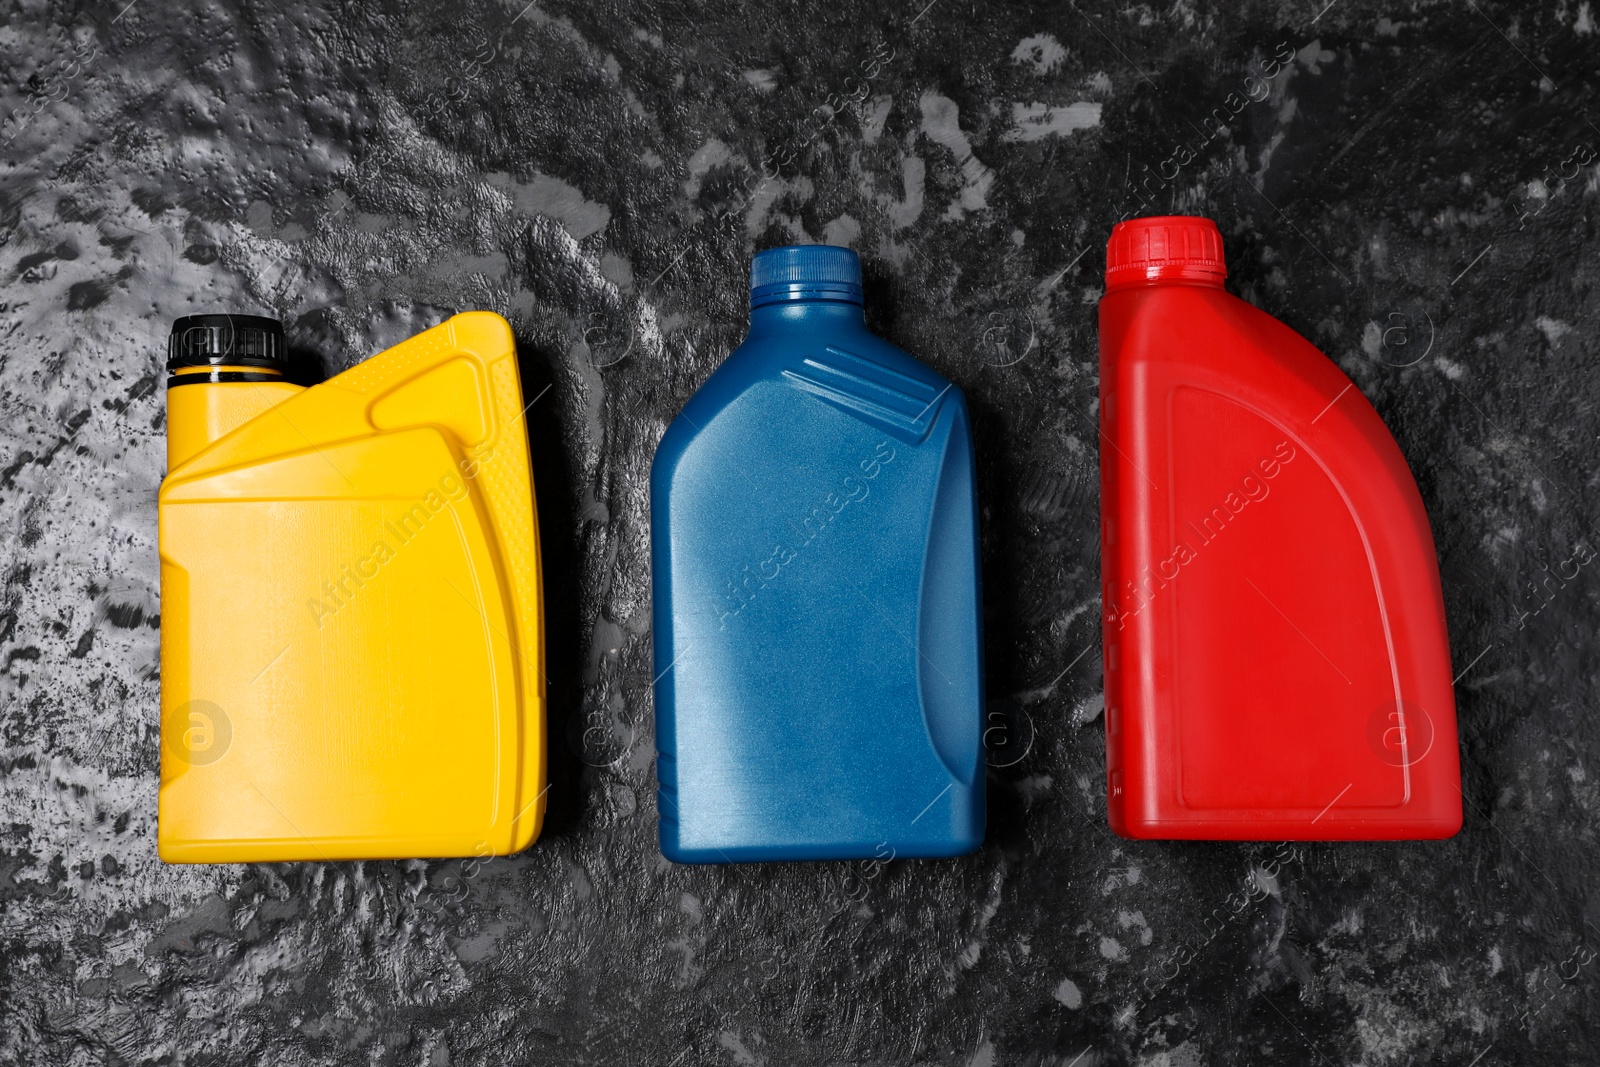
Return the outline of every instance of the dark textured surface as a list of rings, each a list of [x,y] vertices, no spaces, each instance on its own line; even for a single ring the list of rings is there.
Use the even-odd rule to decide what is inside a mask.
[[[0,14],[0,160],[0,526],[4,532],[0,657],[0,1063],[343,1064],[1553,1064],[1600,1058],[1600,730],[1595,720],[1596,311],[1600,14],[1589,0],[1109,5],[860,4],[510,3],[53,3],[30,0]],[[548,571],[555,774],[548,833],[512,860],[167,868],[155,858],[159,604],[154,500],[163,465],[162,340],[172,317],[217,308],[282,315],[297,346],[333,371],[467,307],[500,310],[517,328],[530,411]],[[1105,236],[1146,177],[1155,209],[1212,213],[1224,229],[1236,292],[1290,323],[1337,360],[1384,415],[1414,468],[1438,538],[1458,685],[1468,815],[1458,838],[1438,844],[1265,846],[1120,842],[1105,828],[1098,629],[1094,312]],[[983,478],[989,690],[1034,737],[993,760],[987,847],[959,862],[679,869],[658,857],[653,813],[646,498],[649,456],[668,419],[742,335],[744,270],[751,249],[794,239],[848,241],[864,254],[873,324],[968,391]]]

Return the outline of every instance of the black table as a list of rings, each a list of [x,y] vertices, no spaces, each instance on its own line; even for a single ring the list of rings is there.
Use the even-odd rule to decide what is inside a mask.
[[[1598,27],[1594,4],[1190,3],[747,5],[251,1],[225,5],[16,5],[0,19],[5,146],[0,174],[0,568],[0,1063],[331,1064],[1542,1064],[1594,1062],[1600,1033],[1600,749],[1596,716],[1597,276]],[[154,856],[159,667],[155,491],[163,470],[162,344],[173,317],[218,309],[279,315],[302,356],[328,374],[467,307],[507,314],[521,346],[546,557],[554,766],[548,831],[526,854],[496,861],[166,868]],[[1211,214],[1223,228],[1235,291],[1317,342],[1379,408],[1415,470],[1440,549],[1462,728],[1466,828],[1447,843],[1299,846],[1122,842],[1105,826],[1098,614],[1095,303],[1110,224],[1149,211]],[[750,251],[795,240],[849,242],[864,255],[872,325],[966,389],[974,413],[982,488],[989,697],[1005,728],[992,738],[988,844],[962,861],[683,868],[662,861],[654,844],[647,465],[666,422],[741,337]]]

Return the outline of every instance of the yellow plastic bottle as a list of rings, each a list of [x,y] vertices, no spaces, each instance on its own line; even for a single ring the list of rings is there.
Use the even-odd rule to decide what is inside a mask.
[[[543,818],[546,767],[541,578],[524,408],[510,327],[492,312],[463,313],[315,387],[288,382],[282,328],[275,320],[241,316],[190,316],[175,323],[169,356],[168,474],[160,489],[162,751],[158,843],[166,862],[228,862],[495,855],[517,852],[536,838]]]

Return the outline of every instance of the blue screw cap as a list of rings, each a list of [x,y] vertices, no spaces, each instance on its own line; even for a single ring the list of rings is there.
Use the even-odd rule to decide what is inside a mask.
[[[863,303],[862,272],[858,255],[852,249],[829,245],[792,245],[761,251],[752,260],[750,284],[752,308],[780,301],[823,300]]]

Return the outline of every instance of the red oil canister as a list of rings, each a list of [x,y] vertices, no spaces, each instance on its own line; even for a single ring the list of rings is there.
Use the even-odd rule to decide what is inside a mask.
[[[1221,233],[1211,219],[1155,216],[1122,222],[1111,231],[1104,296],[1099,305],[1103,601],[1109,818],[1114,831],[1135,838],[1352,840],[1449,837],[1461,826],[1459,758],[1450,661],[1437,561],[1427,516],[1405,459],[1372,405],[1334,364],[1295,331],[1226,291]]]

